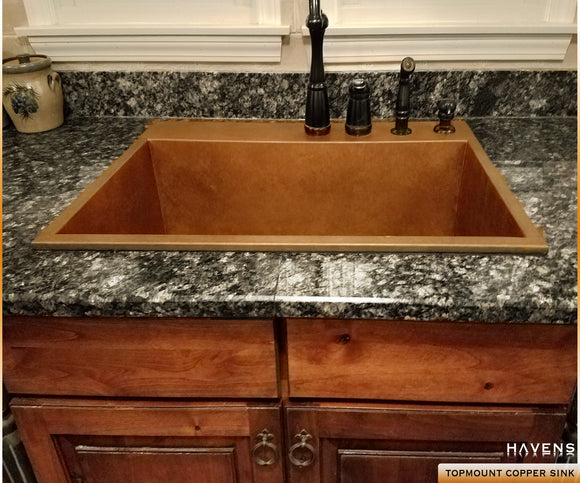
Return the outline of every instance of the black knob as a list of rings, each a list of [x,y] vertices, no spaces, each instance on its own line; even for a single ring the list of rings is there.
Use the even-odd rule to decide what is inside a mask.
[[[444,121],[453,120],[456,108],[456,103],[452,100],[440,100],[438,103],[438,116],[440,120],[446,120]]]
[[[451,100],[442,100],[438,102],[438,115],[440,122],[434,127],[434,131],[438,133],[449,134],[455,132],[455,128],[451,124],[452,119],[454,118],[456,107],[455,101]]]
[[[349,88],[349,93],[351,98],[360,99],[364,99],[369,97],[370,90],[367,84],[363,79],[358,78],[351,81]]]
[[[370,133],[372,128],[370,102],[370,89],[366,82],[362,79],[354,79],[351,83],[349,89],[349,99],[347,111],[347,117],[345,127],[347,133],[353,135],[365,135]]]

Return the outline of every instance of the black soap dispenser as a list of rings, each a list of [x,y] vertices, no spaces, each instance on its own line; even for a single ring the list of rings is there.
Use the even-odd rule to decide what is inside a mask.
[[[368,84],[362,79],[354,79],[351,83],[349,89],[349,99],[347,111],[347,117],[345,127],[346,132],[350,135],[358,136],[370,134],[372,127],[370,101],[370,90]]]

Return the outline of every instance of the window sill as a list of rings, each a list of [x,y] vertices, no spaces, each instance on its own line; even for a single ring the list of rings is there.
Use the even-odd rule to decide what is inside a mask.
[[[280,62],[282,37],[290,32],[290,26],[270,25],[227,26],[169,26],[161,25],[132,25],[96,26],[77,25],[57,26],[53,25],[19,27],[15,29],[17,35],[28,37],[30,43],[35,50],[49,56],[55,61],[64,62],[87,61],[128,61],[259,62]]]
[[[397,61],[406,56],[411,56],[418,60],[426,61],[529,60],[563,60],[572,37],[576,30],[576,24],[563,24],[517,25],[459,25],[437,26],[345,26],[329,27],[326,32],[324,48],[325,63],[367,63]],[[302,33],[307,37],[308,31],[304,26]]]

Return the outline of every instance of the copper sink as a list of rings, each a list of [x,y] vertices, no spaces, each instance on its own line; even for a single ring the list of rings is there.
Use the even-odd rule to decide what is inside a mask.
[[[334,123],[329,136],[308,137],[299,121],[225,121],[169,120],[150,122],[146,132],[37,237],[33,244],[40,248],[69,249],[376,251],[433,251],[546,253],[547,245],[541,229],[533,225],[501,175],[492,164],[465,122],[457,120],[455,134],[435,134],[432,122],[411,123],[412,135],[396,136],[390,133],[393,122],[375,122],[371,135],[359,138],[346,135],[343,123]]]

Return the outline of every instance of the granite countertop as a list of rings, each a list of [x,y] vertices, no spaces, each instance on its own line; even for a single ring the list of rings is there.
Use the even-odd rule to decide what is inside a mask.
[[[144,131],[146,118],[74,118],[52,132],[25,135],[8,128],[3,135],[3,244],[3,309],[5,314],[72,316],[120,316],[257,318],[284,317],[326,317],[514,322],[575,323],[577,316],[576,245],[576,118],[476,118],[467,120],[496,166],[501,170],[534,223],[545,227],[550,250],[547,256],[447,254],[216,252],[83,251],[54,251],[33,249],[30,243],[40,231],[72,201],[86,184],[94,179]]]

